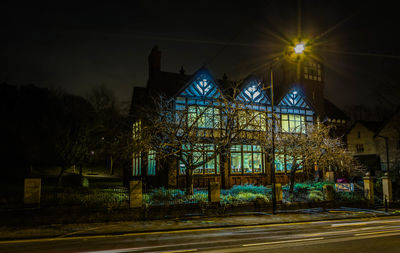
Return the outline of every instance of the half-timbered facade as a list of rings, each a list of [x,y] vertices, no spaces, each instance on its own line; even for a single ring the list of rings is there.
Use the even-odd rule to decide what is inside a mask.
[[[346,119],[342,114],[338,113],[330,115],[324,111],[324,104],[329,103],[331,112],[333,104],[323,99],[323,77],[321,64],[313,63],[304,65],[301,82],[295,81],[282,74],[282,78],[277,78],[276,83],[274,107],[272,105],[270,84],[263,81],[255,76],[251,76],[239,83],[240,91],[234,98],[244,106],[251,106],[251,110],[246,112],[252,114],[254,120],[261,123],[256,127],[252,124],[244,130],[255,131],[270,131],[272,114],[273,107],[276,121],[276,128],[285,133],[304,133],[308,125],[320,121],[335,119],[344,124]],[[220,129],[224,119],[223,114],[216,105],[215,108],[208,106],[229,91],[229,87],[234,83],[225,77],[218,81],[209,70],[203,68],[190,75],[186,75],[182,68],[180,73],[174,73],[161,71],[160,66],[161,53],[155,46],[149,57],[149,78],[146,88],[135,87],[132,100],[131,114],[135,120],[133,127],[134,138],[140,129],[140,125],[144,120],[137,113],[137,108],[146,103],[146,99],[156,94],[162,94],[175,100],[174,111],[187,111],[187,122],[191,124],[191,119],[196,119],[196,127],[213,130],[208,137],[213,137],[214,131]],[[237,139],[229,148],[228,154],[216,154],[217,147],[211,142],[206,141],[184,146],[183,149],[190,149],[196,161],[207,160],[193,171],[195,187],[205,187],[211,181],[222,181],[221,177],[225,177],[225,187],[240,184],[250,183],[255,184],[270,184],[270,157],[264,145],[259,142]],[[154,186],[184,187],[186,169],[184,163],[177,161],[166,164],[158,161],[156,152],[149,150],[144,150],[139,154],[133,154],[131,177],[140,177],[147,183]],[[291,157],[285,154],[276,154],[275,163],[276,181],[282,183],[287,182],[291,167]],[[162,171],[159,166],[165,166]],[[341,111],[335,107],[336,112]]]

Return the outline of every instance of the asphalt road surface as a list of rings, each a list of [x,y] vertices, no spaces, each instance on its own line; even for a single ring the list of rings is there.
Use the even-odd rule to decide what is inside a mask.
[[[131,252],[273,252],[313,252],[333,252],[337,253],[348,252],[376,252],[383,253],[396,252],[400,253],[400,217],[386,217],[384,218],[375,218],[328,221],[305,222],[235,227],[227,228],[210,228],[161,232],[152,232],[116,235],[108,235],[77,237],[64,237],[11,241],[0,241],[0,252],[73,252],[108,253]]]

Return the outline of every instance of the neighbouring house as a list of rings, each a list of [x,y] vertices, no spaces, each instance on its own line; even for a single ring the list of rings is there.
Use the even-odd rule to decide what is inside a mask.
[[[154,47],[149,56],[149,75],[146,87],[134,87],[130,112],[133,119],[133,133],[135,139],[140,131],[142,124],[146,124],[146,120],[139,112],[139,108],[151,101],[151,97],[160,94],[175,100],[174,110],[181,110],[199,104],[203,101],[211,101],[229,90],[230,85],[238,85],[242,91],[236,97],[244,103],[248,103],[254,106],[254,110],[265,111],[268,116],[272,110],[270,83],[257,76],[251,75],[240,81],[229,80],[226,75],[219,79],[214,76],[210,70],[202,68],[191,74],[186,74],[182,67],[178,73],[166,72],[161,70],[161,53],[158,48]],[[331,102],[324,98],[324,83],[323,64],[310,61],[301,62],[300,74],[297,67],[286,62],[275,69],[274,88],[274,113],[280,128],[285,132],[294,133],[307,127],[308,123],[323,122],[329,122],[336,125],[342,133],[348,119],[346,115]],[[226,178],[224,187],[240,184],[267,184],[271,182],[269,155],[260,145],[253,145],[246,142],[238,142],[231,146],[227,159],[222,159],[217,153],[214,160],[208,162],[194,171],[194,187],[205,187],[210,182],[221,181],[222,174]],[[162,163],[157,158],[157,153],[151,150],[143,150],[142,152],[133,154],[132,170],[131,172],[132,178],[140,178],[147,184],[153,186],[184,187],[185,181],[185,167],[179,162]],[[287,183],[290,170],[290,158],[285,154],[276,155],[275,163],[276,167],[276,182],[281,183]],[[206,129],[212,128],[224,118],[215,111],[204,116],[213,118],[205,121],[197,126]],[[207,154],[213,154],[215,146],[202,144],[198,146]],[[227,164],[221,161],[228,160]]]
[[[381,171],[381,163],[380,156],[377,151],[376,140],[376,134],[381,124],[379,122],[369,121],[359,121],[354,122],[347,132],[346,136],[346,140],[349,151],[353,153],[355,158],[365,167],[373,174],[377,171]]]
[[[399,107],[388,119],[383,122],[363,121],[356,121],[348,131],[346,135],[348,148],[360,162],[362,164],[373,174],[389,171],[399,170],[400,166],[400,116]]]
[[[399,106],[395,111],[377,130],[375,134],[376,151],[380,158],[382,171],[400,171],[400,110]]]

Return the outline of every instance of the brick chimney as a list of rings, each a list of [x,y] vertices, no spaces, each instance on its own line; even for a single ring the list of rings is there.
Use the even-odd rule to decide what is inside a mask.
[[[158,50],[158,46],[156,45],[152,48],[151,52],[148,57],[149,69],[149,79],[151,79],[160,72],[161,58],[161,51]]]

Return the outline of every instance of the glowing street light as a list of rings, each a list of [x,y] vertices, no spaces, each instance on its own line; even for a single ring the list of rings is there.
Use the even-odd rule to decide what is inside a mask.
[[[297,54],[301,54],[303,53],[305,49],[305,45],[302,43],[298,43],[300,44],[297,44],[294,48],[295,53]]]

